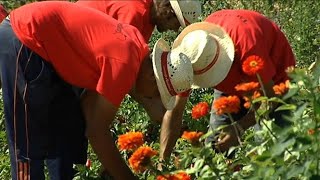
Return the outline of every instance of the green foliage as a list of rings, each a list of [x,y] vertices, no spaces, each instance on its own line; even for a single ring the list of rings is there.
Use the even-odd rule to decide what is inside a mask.
[[[254,102],[275,101],[282,104],[278,110],[290,110],[295,114],[290,118],[294,123],[293,127],[279,128],[268,117],[268,109],[258,109],[257,118],[261,124],[261,130],[248,130],[243,137],[243,144],[236,149],[232,149],[235,155],[231,161],[225,155],[214,152],[210,145],[193,146],[185,140],[179,139],[177,143],[173,154],[169,162],[164,165],[164,172],[173,172],[177,170],[184,170],[197,179],[319,179],[320,173],[319,146],[320,130],[320,106],[319,83],[320,67],[316,66],[312,73],[305,69],[296,70],[291,75],[294,80],[289,92],[283,97],[270,99],[264,98],[258,99]],[[249,1],[239,0],[201,0],[203,7],[203,13],[199,19],[200,21],[213,12],[222,9],[249,9],[261,12],[279,25],[287,37],[294,51],[299,67],[306,67],[320,58],[320,1],[316,0],[301,1],[297,0],[255,0]],[[111,130],[116,141],[118,135],[131,131],[142,131],[148,138],[147,143],[157,150],[159,149],[159,125],[151,121],[143,109],[128,96],[123,102]],[[191,117],[191,108],[197,103],[203,101],[212,103],[212,89],[200,89],[193,92],[189,101],[184,116],[184,125],[191,130],[200,129],[205,132],[208,124],[208,117],[195,122]],[[5,132],[3,113],[3,106],[1,102],[0,107],[0,179],[10,179],[10,167]],[[100,171],[101,166],[91,148],[88,153],[92,163],[92,167],[76,166],[79,171],[75,179],[98,179],[97,175]],[[155,31],[149,43],[151,49],[158,38],[162,37],[171,43],[179,33],[172,32],[160,33]],[[0,3],[10,10],[34,0],[1,0]],[[157,171],[148,171],[138,176],[142,179],[154,179]],[[129,154],[122,153],[124,159],[128,159]],[[295,103],[289,102],[290,98]]]

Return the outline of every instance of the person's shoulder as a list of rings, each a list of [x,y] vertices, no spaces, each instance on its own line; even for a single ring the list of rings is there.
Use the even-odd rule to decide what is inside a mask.
[[[143,11],[143,12],[147,10],[149,8],[150,8],[149,2],[148,4],[145,0],[132,0],[130,1],[114,1],[113,4],[132,12],[133,11],[139,12]]]

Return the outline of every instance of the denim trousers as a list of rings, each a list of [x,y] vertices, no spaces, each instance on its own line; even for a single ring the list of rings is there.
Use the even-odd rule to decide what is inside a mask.
[[[21,43],[13,31],[9,20],[4,20],[0,25],[0,72],[6,129],[10,158],[12,179],[15,180],[19,179],[18,171],[27,172],[30,176],[30,180],[45,180],[44,166],[47,165],[49,174],[51,180],[67,180],[72,179],[76,171],[72,168],[74,164],[84,164],[86,161],[88,141],[85,136],[85,122],[81,108],[80,100],[79,96],[74,92],[76,88],[65,82],[59,77],[51,65]]]

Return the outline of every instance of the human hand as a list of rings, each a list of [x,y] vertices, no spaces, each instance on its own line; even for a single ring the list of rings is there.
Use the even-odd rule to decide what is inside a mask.
[[[243,128],[237,123],[237,122],[233,124],[226,127],[221,130],[220,134],[218,134],[218,139],[216,144],[215,142],[215,149],[219,151],[219,152],[223,152],[228,151],[230,147],[240,145],[241,143],[241,136],[244,132]]]

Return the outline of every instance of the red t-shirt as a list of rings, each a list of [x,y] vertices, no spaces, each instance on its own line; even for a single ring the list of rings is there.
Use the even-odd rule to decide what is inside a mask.
[[[135,27],[128,25],[122,24],[111,17],[89,8],[82,7],[70,2],[64,2],[46,1],[29,4],[21,7],[15,10],[11,13],[11,23],[14,31],[21,42],[53,65],[58,74],[67,82],[78,87],[95,90],[116,106],[118,107],[124,97],[130,90],[134,84],[142,61],[149,51],[148,47],[140,33]]]
[[[235,46],[235,56],[233,64],[226,78],[214,88],[229,94],[238,94],[233,87],[242,82],[257,81],[256,76],[247,76],[242,70],[242,62],[252,55],[258,56],[264,60],[264,66],[263,70],[259,72],[259,74],[264,82],[268,82],[272,80],[276,83],[284,82],[288,77],[285,71],[288,67],[295,65],[295,59],[291,48],[286,38],[277,25],[260,14],[256,12],[247,10],[221,10],[212,14],[205,19],[206,22],[210,22],[222,26],[228,34],[229,34],[233,41]]]
[[[151,22],[151,16],[150,10],[152,5],[153,0],[124,0],[78,0],[76,4],[96,9],[114,18],[123,23],[129,24],[135,26],[141,33],[144,37],[146,42],[148,42],[156,25]]]
[[[7,15],[7,12],[4,7],[0,4],[0,24]]]

